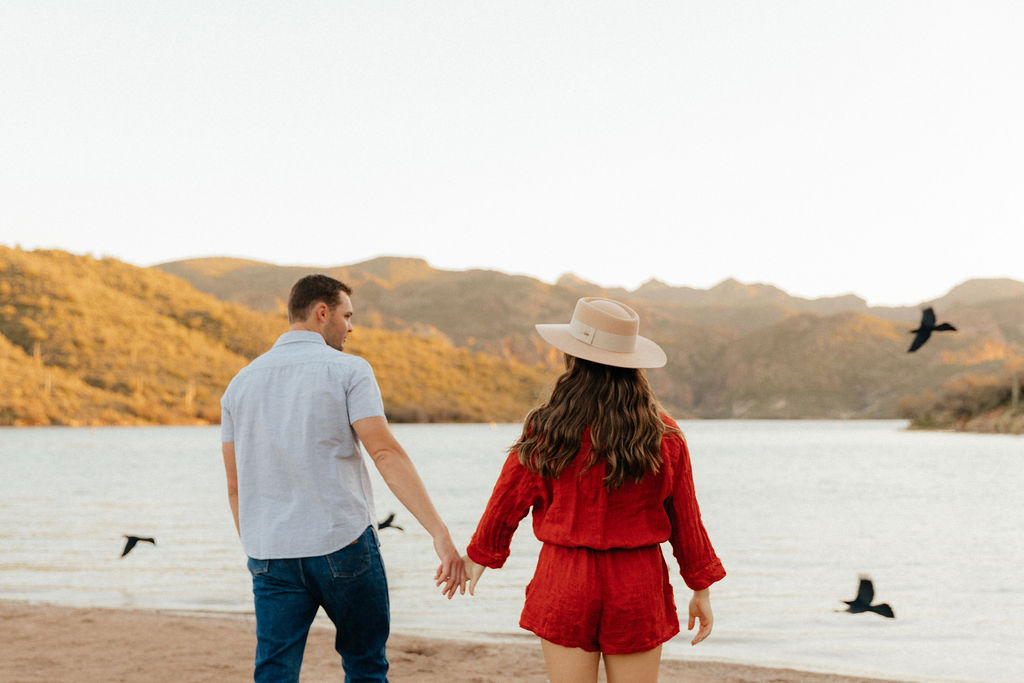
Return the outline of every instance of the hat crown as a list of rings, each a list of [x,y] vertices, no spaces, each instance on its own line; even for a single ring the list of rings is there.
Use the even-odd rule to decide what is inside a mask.
[[[612,300],[593,297],[579,299],[573,314],[573,318],[597,330],[623,336],[637,336],[639,329],[639,316],[634,310],[623,304]]]
[[[598,348],[619,353],[628,353],[635,351],[639,325],[639,317],[634,310],[616,301],[592,297],[578,299],[569,328],[571,334],[580,341]]]

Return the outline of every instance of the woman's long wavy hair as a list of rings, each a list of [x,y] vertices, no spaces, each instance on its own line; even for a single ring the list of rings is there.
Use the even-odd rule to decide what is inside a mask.
[[[566,370],[558,379],[547,402],[533,409],[525,419],[522,434],[510,450],[517,452],[521,463],[531,471],[546,477],[557,478],[579,452],[582,435],[589,425],[593,456],[585,469],[602,459],[608,463],[604,484],[610,488],[619,488],[627,478],[639,482],[648,473],[657,473],[662,463],[661,444],[663,434],[680,432],[662,421],[660,406],[650,387],[642,370],[610,366],[566,355]]]

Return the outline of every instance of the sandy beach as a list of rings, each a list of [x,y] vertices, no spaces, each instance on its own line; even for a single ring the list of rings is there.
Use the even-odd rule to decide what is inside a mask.
[[[250,616],[180,614],[160,611],[89,608],[68,608],[0,600],[0,680],[10,683],[62,680],[86,683],[124,681],[154,683],[192,681],[251,681],[251,665],[254,646],[254,619]],[[540,648],[532,643],[514,644],[458,641],[393,634],[389,642],[390,680],[396,683],[489,683],[546,680]],[[871,679],[710,662],[662,660],[661,680],[700,683],[871,683]],[[303,668],[303,681],[336,681],[342,678],[340,663],[333,649],[333,629],[317,625],[311,630]]]

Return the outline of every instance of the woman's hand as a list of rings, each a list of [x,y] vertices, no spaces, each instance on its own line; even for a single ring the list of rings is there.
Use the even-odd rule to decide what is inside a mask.
[[[482,575],[486,567],[475,562],[466,555],[462,558],[469,584],[469,592],[471,596],[475,594],[475,586]]]
[[[713,616],[710,603],[710,593],[708,589],[694,592],[689,604],[689,617],[688,630],[693,630],[696,621],[699,620],[699,628],[697,633],[691,642],[691,646],[698,644],[708,637],[712,631],[713,621]]]

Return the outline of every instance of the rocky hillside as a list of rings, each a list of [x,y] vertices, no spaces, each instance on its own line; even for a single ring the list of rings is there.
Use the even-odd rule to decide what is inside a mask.
[[[559,358],[532,331],[533,322],[566,322],[578,296],[601,295],[621,299],[640,311],[644,333],[664,346],[671,360],[665,369],[650,372],[651,381],[666,405],[679,416],[729,418],[854,418],[899,417],[901,399],[939,390],[958,377],[994,372],[1024,354],[1024,283],[1011,280],[974,280],[961,284],[936,301],[898,308],[869,308],[864,300],[853,295],[812,300],[792,296],[772,286],[727,280],[706,291],[650,281],[636,290],[606,289],[567,274],[553,285],[525,277],[484,270],[448,271],[435,269],[420,259],[382,258],[350,265],[313,269],[217,258],[167,263],[159,267],[224,300],[240,302],[266,312],[280,311],[291,282],[312,270],[329,273],[355,287],[356,323],[445,341],[457,347],[532,366],[539,361],[555,372]],[[934,304],[941,319],[955,323],[959,332],[936,334],[919,352],[906,353],[924,304]]]

